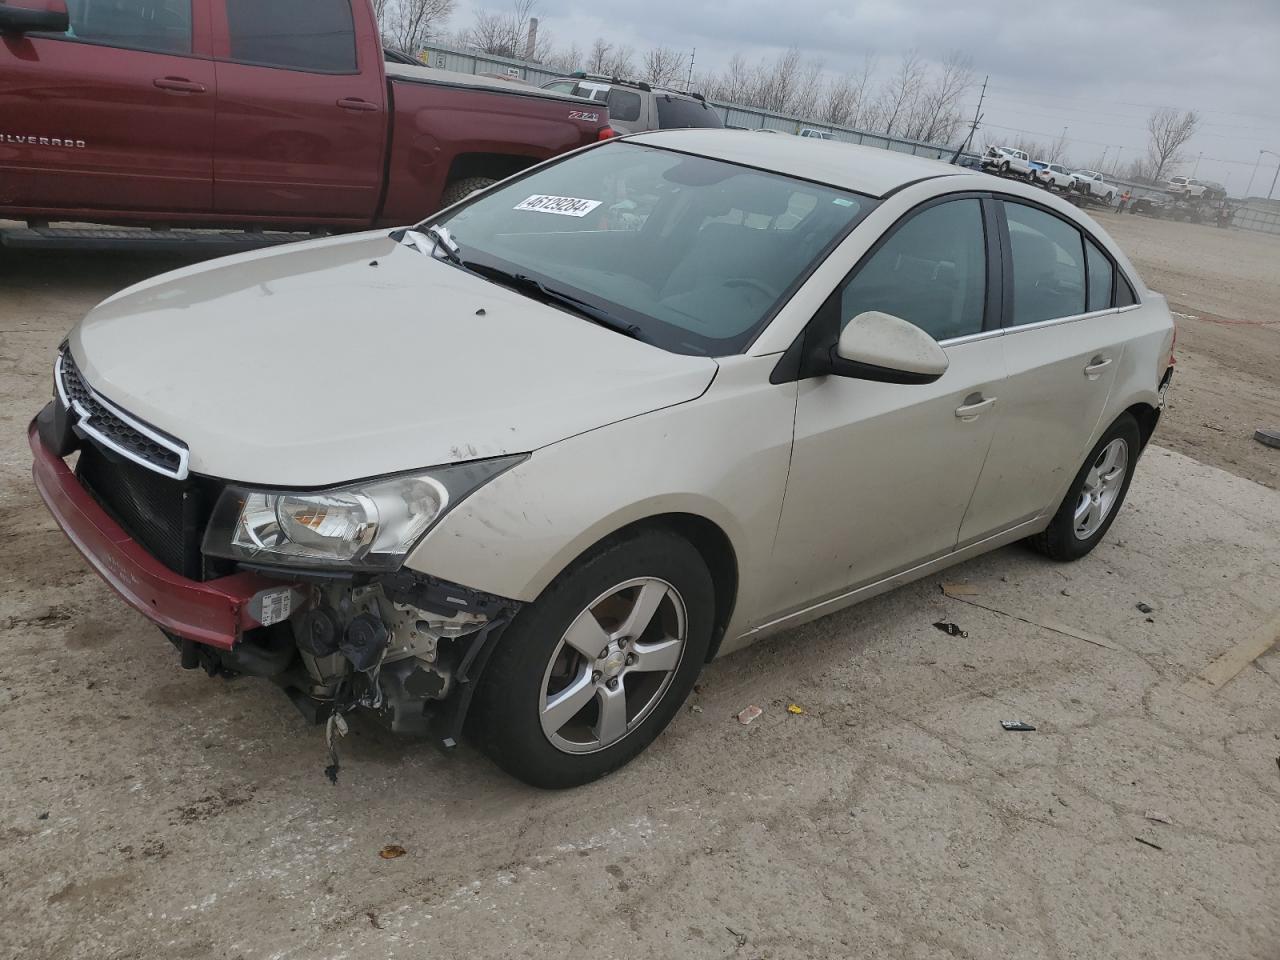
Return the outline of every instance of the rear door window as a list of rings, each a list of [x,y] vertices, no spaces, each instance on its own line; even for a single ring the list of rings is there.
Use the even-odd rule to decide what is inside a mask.
[[[959,199],[941,203],[910,216],[859,269],[842,292],[841,327],[855,316],[868,311],[882,311],[912,323],[940,341],[982,332],[985,305],[987,267],[985,231],[979,199]]]
[[[346,74],[357,72],[355,36],[350,0],[226,0],[227,21],[230,37],[230,57],[235,62],[319,73]]]
[[[1107,309],[1112,306],[1112,291],[1114,275],[1114,269],[1109,259],[1093,241],[1086,239],[1085,244],[1088,275],[1088,297],[1087,310],[1090,312]]]
[[[70,26],[64,37],[69,40],[168,54],[190,54],[192,49],[192,23],[191,0],[70,0],[67,4]]]
[[[723,128],[723,122],[717,113],[708,107],[701,101],[674,97],[659,93],[656,97],[659,124],[660,129],[700,127]]]
[[[1041,209],[1005,200],[1004,205],[1010,237],[1014,293],[1013,322],[1015,326],[1079,315],[1085,313],[1085,266],[1081,233],[1076,227]]]

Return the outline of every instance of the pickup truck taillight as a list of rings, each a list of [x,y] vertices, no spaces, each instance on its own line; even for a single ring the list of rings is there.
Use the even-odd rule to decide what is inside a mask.
[[[597,138],[598,141],[603,141],[617,136],[617,132],[608,126],[604,126],[598,131]]]

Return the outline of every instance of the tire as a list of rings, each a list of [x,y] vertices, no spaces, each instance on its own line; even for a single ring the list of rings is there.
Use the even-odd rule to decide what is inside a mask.
[[[441,197],[441,210],[463,200],[475,191],[484,189],[498,181],[494,178],[484,177],[469,177],[450,183],[445,189]]]
[[[1053,560],[1064,562],[1076,560],[1091,552],[1106,534],[1124,502],[1141,449],[1141,434],[1136,420],[1127,413],[1119,417],[1099,440],[1085,461],[1046,530],[1029,539],[1032,546]],[[1124,472],[1113,486],[1107,487],[1101,495],[1104,503],[1102,515],[1095,526],[1085,528],[1085,536],[1078,532],[1077,509],[1081,506],[1087,484],[1095,483],[1092,472],[1104,459],[1113,444],[1122,444],[1124,449]]]
[[[1008,175],[1010,169],[1010,165],[1008,161],[1004,161],[999,168],[999,173],[1003,176]]]
[[[474,715],[481,747],[506,772],[532,786],[556,790],[586,784],[622,766],[646,748],[670,722],[690,692],[704,662],[714,626],[714,585],[704,560],[689,542],[670,532],[653,530],[607,542],[564,571],[535,602],[521,610],[502,638],[484,674]],[[641,596],[657,597],[646,606],[655,610],[638,637],[614,642]],[[655,657],[671,658],[675,668],[647,671],[631,662],[660,664]],[[581,653],[572,643],[587,647],[601,642],[604,656]],[[622,713],[606,710],[620,692]],[[683,645],[674,648],[669,645],[683,632]],[[615,719],[610,731],[606,711]]]

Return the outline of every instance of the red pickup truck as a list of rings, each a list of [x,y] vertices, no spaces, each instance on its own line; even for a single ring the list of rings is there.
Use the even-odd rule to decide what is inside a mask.
[[[612,135],[604,108],[533,87],[385,61],[370,0],[0,0],[0,219],[292,230],[346,230],[414,222],[478,188],[556,154]]]

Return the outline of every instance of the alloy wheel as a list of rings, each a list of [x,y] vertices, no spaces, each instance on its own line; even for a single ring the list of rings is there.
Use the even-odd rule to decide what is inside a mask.
[[[1077,539],[1087,540],[1097,532],[1113,509],[1123,488],[1128,466],[1128,444],[1124,438],[1116,437],[1102,449],[1086,474],[1073,517],[1073,528]]]
[[[653,712],[674,679],[684,653],[688,627],[684,600],[672,584],[656,578],[636,578],[614,586],[600,595],[574,619],[555,648],[543,677],[539,714],[543,733],[554,747],[566,753],[592,753],[612,746],[629,734]]]

